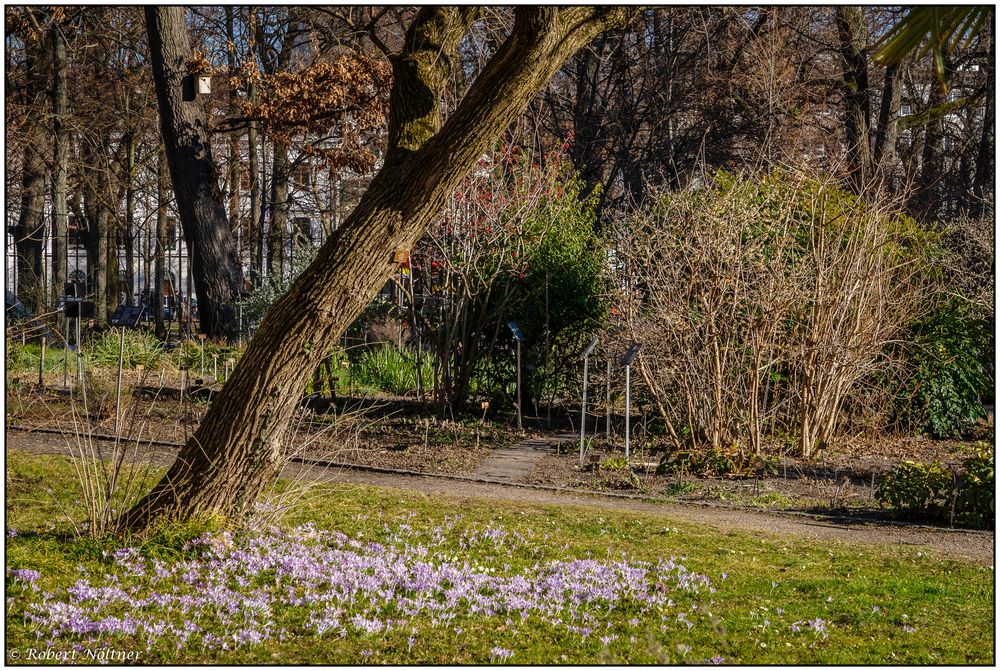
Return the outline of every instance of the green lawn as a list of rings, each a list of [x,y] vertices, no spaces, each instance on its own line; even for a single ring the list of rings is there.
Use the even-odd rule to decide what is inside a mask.
[[[713,658],[728,664],[993,664],[993,571],[913,547],[869,548],[720,531],[656,516],[576,507],[441,498],[369,486],[317,485],[299,499],[274,531],[258,521],[250,533],[209,524],[170,527],[147,539],[71,540],[69,519],[80,514],[74,472],[67,459],[8,453],[7,660],[20,661],[47,648],[85,663],[95,651],[135,652],[144,663],[384,663],[419,664],[702,663]]]

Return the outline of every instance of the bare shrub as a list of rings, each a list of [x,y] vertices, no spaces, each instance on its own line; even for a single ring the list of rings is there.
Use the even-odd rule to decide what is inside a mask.
[[[878,368],[893,366],[885,347],[901,336],[921,307],[925,281],[920,232],[912,221],[895,215],[891,208],[849,195],[822,181],[778,175],[754,179],[720,174],[703,186],[674,194],[617,224],[615,235],[621,325],[643,345],[641,368],[672,435],[698,446],[762,451],[766,437],[793,434],[802,455],[807,457],[834,437],[843,405],[861,380]]]

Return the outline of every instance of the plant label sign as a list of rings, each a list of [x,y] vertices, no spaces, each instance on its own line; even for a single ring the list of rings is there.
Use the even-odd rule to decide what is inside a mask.
[[[509,321],[508,326],[512,333],[514,338],[519,342],[525,342],[525,338],[519,327],[515,321]]]
[[[633,342],[621,358],[620,364],[625,367],[631,366],[638,354],[642,346],[638,343]]]

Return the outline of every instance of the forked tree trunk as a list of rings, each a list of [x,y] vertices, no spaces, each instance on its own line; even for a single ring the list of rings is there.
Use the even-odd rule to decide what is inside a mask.
[[[318,251],[317,257],[267,313],[235,371],[162,481],[121,520],[122,527],[143,528],[158,516],[180,518],[216,514],[233,515],[246,511],[282,468],[290,419],[309,377],[332,344],[375,295],[393,269],[393,250],[411,247],[475,163],[570,55],[604,29],[624,21],[630,12],[622,9],[517,7],[512,32],[442,127],[439,111],[452,60],[457,63],[458,44],[479,13],[476,7],[423,7],[409,29],[402,53],[392,58],[394,77],[389,120],[389,147],[382,167],[354,211]],[[151,43],[156,41],[157,23],[150,21]]]
[[[237,335],[237,302],[241,283],[241,271],[234,239],[214,172],[207,116],[197,100],[192,100],[193,87],[190,81],[186,82],[186,62],[191,54],[183,7],[161,7],[147,6],[145,12],[153,73],[158,102],[161,131],[166,149],[173,189],[184,234],[192,253],[192,271],[199,304],[201,329],[206,335],[235,340]]]

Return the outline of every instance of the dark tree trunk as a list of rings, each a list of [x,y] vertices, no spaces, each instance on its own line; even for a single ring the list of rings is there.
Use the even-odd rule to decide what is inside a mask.
[[[237,252],[242,269],[242,251],[241,244],[245,245],[247,239],[245,235],[240,203],[241,175],[243,165],[240,149],[240,134],[235,131],[230,133],[229,142],[229,177],[228,181],[229,213],[230,222],[237,235]],[[232,6],[226,6],[225,10],[227,39],[235,45],[237,39],[234,23],[234,11]],[[240,112],[236,87],[230,87],[229,98],[229,114],[235,118]],[[230,72],[236,72],[238,66],[235,47],[228,50],[227,63]]]
[[[121,234],[112,210],[106,203],[105,196],[101,198],[102,217],[108,232],[104,237],[105,244],[103,266],[105,270],[105,295],[103,313],[97,309],[99,323],[103,325],[107,322],[118,306],[121,291],[120,266],[118,254],[119,240]],[[110,195],[110,187],[106,180],[104,194]]]
[[[261,276],[263,271],[261,254],[262,246],[261,242],[262,232],[260,175],[257,144],[258,138],[256,121],[251,120],[249,124],[247,133],[249,155],[248,166],[250,185],[249,242],[250,248],[251,270],[254,287],[259,287]],[[250,96],[252,97],[252,86]]]
[[[309,377],[333,343],[375,295],[393,269],[394,249],[410,247],[440,210],[451,192],[569,56],[597,33],[626,18],[629,12],[621,9],[520,7],[516,8],[514,29],[442,127],[439,104],[460,42],[478,12],[476,7],[423,7],[407,33],[403,52],[392,59],[394,76],[389,119],[389,146],[382,167],[354,211],[318,251],[316,258],[266,314],[239,365],[162,481],[123,518],[124,527],[145,527],[155,516],[182,517],[210,514],[237,514],[247,510],[282,468],[290,418]]]
[[[994,196],[995,150],[994,126],[995,122],[995,73],[994,69],[995,41],[994,24],[991,17],[988,26],[989,54],[985,64],[987,87],[985,97],[985,107],[982,132],[979,144],[972,190],[973,200],[970,214],[977,218],[987,216],[992,217],[994,211],[993,200]]]
[[[67,177],[69,153],[69,141],[65,118],[68,105],[66,44],[61,28],[54,24],[51,30],[53,62],[52,121],[53,127],[52,132],[54,153],[52,213],[52,256],[51,263],[53,280],[52,292],[53,300],[62,294],[67,280],[68,226]]]
[[[95,319],[100,323],[105,323],[108,315],[108,284],[109,272],[108,243],[110,223],[108,209],[104,201],[108,194],[106,163],[100,159],[100,155],[105,155],[106,149],[102,144],[99,150],[89,143],[84,143],[83,157],[84,163],[81,178],[83,186],[83,202],[87,223],[87,229],[84,241],[87,261],[88,295],[95,303]]]
[[[235,340],[237,333],[237,302],[241,283],[241,270],[232,233],[215,177],[209,136],[207,116],[197,100],[188,100],[193,87],[186,80],[185,64],[191,53],[185,22],[184,8],[146,6],[145,12],[161,128],[175,197],[185,238],[192,253],[192,271],[198,297],[202,331],[210,336]]]
[[[280,282],[284,276],[287,265],[285,254],[290,232],[288,223],[289,191],[288,185],[289,173],[288,147],[285,143],[276,140],[273,144],[273,167],[271,183],[270,228],[267,241],[267,272],[269,277]]]
[[[604,124],[605,92],[601,89],[602,67],[607,57],[607,36],[601,36],[595,43],[592,48],[584,49],[575,57],[576,65],[576,90],[573,114],[574,141],[571,146],[573,165],[579,171],[585,187],[581,192],[581,198],[588,197],[603,180],[602,168],[604,159],[602,149],[607,140],[602,135]]]
[[[883,86],[873,152],[873,159],[874,167],[878,170],[884,172],[895,155],[895,147],[898,134],[898,121],[901,95],[900,76],[900,63],[893,63],[886,68]]]
[[[27,139],[23,147],[23,159],[21,179],[22,190],[19,215],[13,231],[16,260],[17,293],[22,302],[29,308],[37,313],[45,304],[43,293],[43,251],[45,228],[44,206],[45,202],[46,176],[45,158],[43,154],[44,134],[38,122],[31,120],[26,123]],[[42,48],[41,42],[36,40],[28,44],[25,50],[25,98],[30,99],[44,92],[46,88]]]
[[[837,6],[836,11],[836,20],[840,42],[840,49],[844,64],[843,80],[844,84],[845,138],[847,147],[849,180],[855,192],[860,192],[872,176],[872,154],[870,144],[870,97],[865,50],[866,34],[863,7]]]
[[[289,205],[289,176],[290,167],[288,155],[289,146],[285,141],[275,138],[272,143],[273,158],[272,163],[270,213],[270,225],[267,241],[267,273],[271,281],[283,282],[288,261],[286,257],[286,247],[291,239],[288,219]],[[289,8],[286,22],[282,31],[284,36],[276,59],[269,63],[265,60],[265,70],[269,75],[287,70],[291,56],[293,39],[290,35],[295,19],[295,8]]]
[[[153,305],[155,312],[154,319],[156,336],[162,339],[166,338],[167,332],[164,317],[165,302],[164,297],[164,285],[167,280],[166,251],[169,243],[168,236],[167,195],[169,184],[169,174],[164,153],[161,147],[158,159],[157,192],[156,232],[154,284],[155,290]]]
[[[21,207],[14,233],[14,239],[17,263],[17,290],[19,298],[29,308],[37,313],[44,306],[43,287],[43,248],[45,228],[44,214],[45,190],[45,162],[41,150],[41,135],[36,133],[34,139],[26,143],[24,149],[24,163],[22,169],[22,188]]]
[[[125,226],[122,236],[124,247],[126,265],[125,274],[125,281],[126,305],[133,306],[135,294],[134,236],[135,194],[135,158],[136,146],[134,134],[129,130],[126,141],[126,173]]]
[[[910,201],[910,210],[914,217],[923,221],[930,220],[937,216],[941,203],[941,194],[942,156],[944,136],[943,129],[943,115],[932,113],[924,132],[920,163],[920,171]],[[952,73],[949,58],[945,55],[945,82],[940,81],[936,76],[932,78],[930,95],[927,110],[934,110],[944,104],[947,99],[945,89]]]

